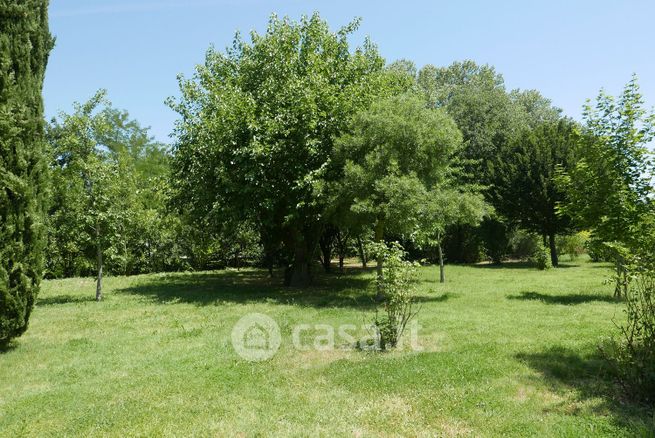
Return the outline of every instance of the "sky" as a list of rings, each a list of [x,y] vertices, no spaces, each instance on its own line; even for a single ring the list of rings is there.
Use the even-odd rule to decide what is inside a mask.
[[[56,38],[56,45],[51,53],[44,86],[46,113],[49,119],[60,111],[70,112],[74,101],[85,101],[101,88],[107,89],[109,98],[117,108],[128,110],[159,141],[170,143],[176,114],[164,104],[167,97],[178,95],[177,74],[192,76],[195,65],[203,62],[206,50],[212,45],[221,50],[230,45],[237,30],[246,36],[251,30],[264,31],[271,13],[296,19],[316,11],[336,30],[356,17],[362,17],[361,27],[352,40],[356,46],[368,35],[388,62],[403,58],[414,61],[419,68],[427,63],[442,66],[466,59],[494,66],[504,77],[507,88],[537,89],[568,115],[579,120],[585,100],[596,96],[602,87],[616,96],[633,73],[637,73],[647,107],[655,105],[655,6],[654,0],[498,0],[404,1],[334,0],[330,1],[182,0],[50,0],[50,31]]]

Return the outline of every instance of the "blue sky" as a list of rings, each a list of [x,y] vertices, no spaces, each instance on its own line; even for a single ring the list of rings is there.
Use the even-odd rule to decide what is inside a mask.
[[[412,59],[419,67],[425,64],[447,65],[456,60],[470,59],[494,65],[504,77],[508,88],[538,89],[568,115],[579,119],[584,99],[595,97],[601,87],[616,95],[635,71],[639,76],[642,90],[649,107],[655,104],[655,2],[651,0],[468,1],[464,0],[399,2],[356,0],[305,1],[201,0],[50,0],[50,28],[57,41],[49,62],[44,89],[46,112],[49,118],[60,110],[70,111],[72,101],[84,101],[100,88],[106,88],[115,106],[127,110],[159,140],[168,142],[176,116],[163,102],[167,97],[177,95],[177,74],[191,75],[196,64],[201,63],[210,44],[222,49],[231,43],[235,31],[264,30],[271,12],[296,18],[317,11],[336,29],[356,17],[363,17],[362,25],[353,42],[358,43],[368,34],[388,61],[403,58]]]

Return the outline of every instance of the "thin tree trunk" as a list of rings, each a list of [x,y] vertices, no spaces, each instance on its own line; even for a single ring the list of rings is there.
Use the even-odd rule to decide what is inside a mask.
[[[308,248],[308,244],[303,236],[299,236],[295,239],[294,246],[294,258],[291,266],[288,268],[286,277],[287,285],[294,287],[306,287],[310,285],[311,281],[311,261],[310,257],[313,257]]]
[[[376,269],[377,282],[376,299],[381,302],[384,298],[384,292],[382,289],[381,283],[384,277],[383,274],[383,258],[381,254],[377,254]],[[384,234],[384,221],[379,218],[375,226],[375,241],[380,244],[383,240]]]
[[[101,301],[103,297],[102,292],[103,265],[103,257],[102,250],[100,242],[100,227],[98,224],[96,227],[97,251],[97,273],[96,296],[96,301]]]
[[[362,240],[360,236],[359,237],[358,235],[357,240],[358,249],[363,268],[366,269],[367,267],[367,259],[366,254],[364,250],[364,246]]]
[[[555,233],[551,232],[548,237],[549,239],[550,254],[551,258],[552,266],[554,267],[558,267],[558,257],[557,253],[556,242]]]
[[[440,283],[445,283],[445,274],[444,261],[442,247],[440,241],[437,245],[438,254],[440,270]]]

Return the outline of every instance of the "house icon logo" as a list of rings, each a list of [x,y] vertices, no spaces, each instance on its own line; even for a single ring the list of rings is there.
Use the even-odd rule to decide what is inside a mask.
[[[244,316],[237,322],[232,331],[231,335],[233,347],[239,356],[248,361],[260,361],[267,360],[274,356],[281,344],[281,338],[279,326],[273,319],[266,315],[258,313],[252,313]]]

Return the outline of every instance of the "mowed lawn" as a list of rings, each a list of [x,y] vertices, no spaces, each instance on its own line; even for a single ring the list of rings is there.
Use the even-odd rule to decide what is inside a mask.
[[[296,350],[290,342],[295,324],[361,325],[374,317],[370,283],[372,273],[353,268],[345,275],[319,276],[316,285],[307,291],[283,289],[263,271],[247,269],[215,272],[106,278],[105,302],[94,303],[94,279],[45,281],[27,333],[0,354],[0,435],[5,436],[246,436],[269,435],[318,436],[652,436],[654,429],[653,411],[624,401],[597,353],[598,343],[615,331],[612,320],[623,320],[623,305],[612,298],[612,287],[603,283],[610,273],[606,265],[577,261],[544,273],[517,263],[503,266],[447,266],[448,284],[439,285],[437,268],[420,268],[420,340],[424,350],[377,353],[347,350],[337,337],[334,351]],[[251,311],[267,314],[280,324],[282,347],[270,361],[247,363],[236,354],[229,339],[233,325]],[[310,344],[312,330],[303,337]]]

